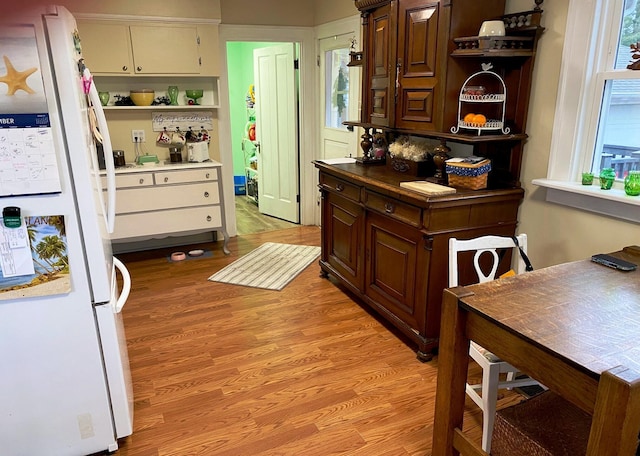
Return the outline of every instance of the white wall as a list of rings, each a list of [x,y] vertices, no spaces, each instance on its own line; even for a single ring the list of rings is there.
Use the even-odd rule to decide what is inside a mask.
[[[531,184],[532,179],[546,177],[548,164],[562,51],[569,0],[547,0],[541,5],[544,10],[542,24],[546,29],[539,42],[535,66],[527,130],[529,138],[525,146],[521,177],[526,196],[520,210],[518,232],[526,232],[529,237],[528,246],[532,262],[536,268],[586,258],[594,253],[618,250],[627,245],[640,244],[640,225],[546,202],[545,190]],[[507,0],[508,11],[517,11],[531,8],[532,0]]]

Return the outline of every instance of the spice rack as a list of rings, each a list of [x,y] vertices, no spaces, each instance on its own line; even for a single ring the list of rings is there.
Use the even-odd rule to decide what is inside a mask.
[[[485,131],[499,132],[503,134],[510,134],[510,128],[505,126],[505,117],[506,87],[503,79],[496,73],[491,70],[492,64],[482,64],[483,70],[473,74],[465,80],[460,90],[458,101],[458,116],[457,125],[451,127],[451,132],[457,134],[461,129],[472,130],[476,131],[478,136]],[[470,112],[477,112],[469,106],[489,104],[498,107],[497,111],[493,110],[491,118],[487,117],[482,123],[466,121],[465,116]],[[477,81],[483,82],[490,88],[490,92],[486,93],[483,86],[478,86],[474,85]],[[477,87],[481,87],[483,90],[471,90]],[[482,109],[484,115],[488,110]]]

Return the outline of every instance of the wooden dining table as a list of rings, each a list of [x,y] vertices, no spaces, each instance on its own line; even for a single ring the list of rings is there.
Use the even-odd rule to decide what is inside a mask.
[[[640,428],[640,270],[625,272],[607,267],[586,259],[549,267],[511,277],[476,285],[444,289],[435,414],[433,433],[433,456],[468,455],[486,455],[479,445],[462,431],[469,344],[471,339],[593,416],[587,447],[587,456],[635,456]],[[640,246],[629,246],[610,255],[640,265]]]

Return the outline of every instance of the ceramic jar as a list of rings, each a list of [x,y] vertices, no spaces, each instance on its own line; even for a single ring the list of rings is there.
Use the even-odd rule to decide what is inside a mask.
[[[624,184],[625,193],[630,196],[636,196],[640,195],[640,170],[632,170],[634,171],[629,171],[627,176],[625,177]]]
[[[615,172],[613,168],[603,168],[600,173],[600,186],[602,190],[607,190],[611,189],[615,180],[616,176]]]

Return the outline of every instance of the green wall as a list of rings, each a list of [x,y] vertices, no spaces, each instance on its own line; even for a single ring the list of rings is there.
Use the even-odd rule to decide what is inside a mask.
[[[279,43],[255,42],[227,42],[227,61],[229,88],[230,122],[232,140],[233,172],[234,176],[243,176],[245,167],[248,166],[248,156],[245,164],[245,154],[242,149],[242,140],[248,120],[246,97],[249,87],[253,82],[253,50],[255,49],[277,45]]]

